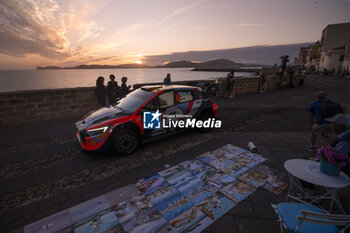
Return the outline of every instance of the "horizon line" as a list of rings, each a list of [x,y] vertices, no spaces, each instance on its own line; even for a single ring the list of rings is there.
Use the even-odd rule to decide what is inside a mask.
[[[219,49],[194,50],[189,50],[185,51],[175,52],[160,54],[155,54],[153,55],[149,54],[143,57],[145,57],[167,56],[169,55],[185,53],[194,52],[204,52],[219,51],[235,49],[249,48],[260,47],[264,47],[283,46],[292,45],[305,44],[310,43],[311,46],[315,41],[311,42],[300,42],[296,43],[280,44],[262,44],[247,46],[239,47],[235,47]],[[85,63],[86,64],[80,64],[68,66],[58,65],[36,65],[34,68],[30,69],[0,69],[2,71],[6,71],[19,70],[23,71],[28,70],[38,70],[37,67],[43,67],[56,66],[63,69],[65,68],[69,69],[71,67],[75,67],[83,65],[89,65]],[[153,68],[151,67],[158,68],[154,66],[159,66],[166,65],[167,63],[179,61],[187,61],[195,63],[201,63],[198,61],[191,61],[183,59],[184,60],[179,60],[167,61],[162,64],[153,65],[149,65],[145,63],[139,64],[141,65],[145,65],[150,66],[149,68]],[[137,65],[137,63],[120,63],[116,64],[101,64],[103,65],[96,64],[92,64],[90,65],[108,66],[129,65]],[[234,60],[233,59],[223,58],[220,58],[216,59],[212,59],[215,60],[222,59],[226,59],[230,60],[234,62]],[[148,67],[139,67],[142,68],[146,68]],[[46,69],[44,70],[48,70],[50,69]],[[245,63],[248,64],[250,63]]]

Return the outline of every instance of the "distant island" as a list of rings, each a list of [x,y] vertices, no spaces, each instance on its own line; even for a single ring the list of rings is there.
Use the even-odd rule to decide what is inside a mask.
[[[46,70],[69,69],[111,69],[134,68],[193,68],[194,71],[226,71],[232,69],[239,69],[242,67],[264,67],[264,65],[252,64],[247,64],[237,63],[232,61],[228,59],[217,59],[209,61],[200,63],[188,61],[178,61],[170,62],[164,65],[152,66],[141,64],[129,64],[113,65],[115,66],[109,65],[96,65],[98,64],[90,65],[81,65],[72,67],[68,67],[50,66],[44,67],[38,66],[36,70]]]
[[[140,64],[124,64],[112,66],[113,65],[100,65],[95,64],[91,65],[82,65],[71,67],[65,67],[53,66],[49,66],[45,67],[37,66],[37,70],[49,70],[66,69],[111,69],[130,68],[151,68],[151,66]]]

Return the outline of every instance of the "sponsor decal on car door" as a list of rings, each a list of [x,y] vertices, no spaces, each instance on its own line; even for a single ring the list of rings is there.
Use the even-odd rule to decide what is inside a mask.
[[[168,92],[164,92],[155,98],[148,104],[145,106],[143,110],[143,114],[146,114],[148,118],[149,117],[151,118],[147,119],[143,115],[143,120],[144,124],[150,124],[146,126],[154,126],[156,125],[157,127],[144,127],[146,125],[143,125],[144,130],[144,138],[147,139],[151,137],[161,136],[167,132],[167,130],[162,127],[164,115],[166,115],[169,109],[169,111],[174,105],[174,92],[172,91],[166,91]],[[160,120],[160,127],[158,127],[158,121]]]

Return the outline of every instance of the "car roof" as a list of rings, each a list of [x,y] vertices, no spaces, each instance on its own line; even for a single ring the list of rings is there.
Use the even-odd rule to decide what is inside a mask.
[[[151,85],[147,86],[142,86],[141,89],[147,91],[151,91],[155,93],[160,92],[158,91],[173,90],[195,90],[202,91],[202,89],[200,87],[184,85]]]

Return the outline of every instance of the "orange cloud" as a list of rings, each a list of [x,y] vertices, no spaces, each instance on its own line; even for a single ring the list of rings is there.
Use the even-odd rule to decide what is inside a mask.
[[[71,5],[65,8],[59,7],[55,0],[37,2],[37,1],[26,1],[2,0],[0,4],[0,53],[16,57],[25,57],[31,54],[36,54],[42,57],[48,58],[53,60],[56,59],[63,61],[83,52],[79,43],[89,39],[97,38],[105,29],[97,25],[92,21],[86,20],[78,16],[75,8]]]

